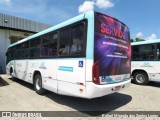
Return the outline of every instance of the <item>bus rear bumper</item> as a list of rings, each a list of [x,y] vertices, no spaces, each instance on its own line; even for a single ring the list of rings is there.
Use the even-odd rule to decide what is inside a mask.
[[[112,84],[101,85],[97,85],[92,82],[86,82],[87,98],[90,99],[104,96],[110,94],[117,92],[126,88],[130,86],[131,82],[131,79],[128,80],[123,82]]]

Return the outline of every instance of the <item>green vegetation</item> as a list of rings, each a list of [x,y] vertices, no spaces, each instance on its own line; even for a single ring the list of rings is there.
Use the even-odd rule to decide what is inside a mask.
[[[135,42],[146,41],[143,39],[137,38],[134,40],[135,39],[130,39],[130,42]]]

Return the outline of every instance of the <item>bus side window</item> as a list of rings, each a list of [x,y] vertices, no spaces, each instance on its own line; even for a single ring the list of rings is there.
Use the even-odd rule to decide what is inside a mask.
[[[140,45],[139,48],[139,55],[140,53],[142,57],[143,56],[142,60],[155,60],[155,46],[151,44],[149,45]]]
[[[41,57],[56,57],[57,55],[57,48],[58,34],[56,33],[51,33],[53,34],[49,34],[42,37],[42,42],[41,53]]]
[[[132,59],[135,60],[155,60],[155,46],[153,45],[139,45],[137,46],[132,46]]]
[[[138,46],[132,46],[132,60],[139,60],[140,59],[139,55],[140,57],[139,52]]]
[[[70,35],[70,29],[65,29],[61,31],[60,34],[59,47],[59,54],[60,56],[64,56],[69,55],[69,49]]]
[[[160,44],[157,44],[156,57],[159,61],[160,58]]]
[[[11,61],[12,60],[14,60],[14,47],[10,47],[7,51],[6,55],[7,59],[6,61],[7,63]]]
[[[31,58],[39,58],[40,56],[41,40],[40,38],[37,38],[30,41],[30,48],[29,48],[30,50],[30,54],[29,54]]]
[[[15,57],[16,59],[20,59],[20,57],[21,51],[20,53],[21,48],[21,44],[17,45],[15,47]]]
[[[48,35],[43,36],[42,38],[42,42],[41,53],[41,57],[48,57],[49,55],[48,56],[49,52],[48,52],[50,48],[49,46],[50,44],[50,35],[46,34]]]
[[[84,36],[83,33],[84,25],[83,24],[79,24],[79,25],[73,27],[71,33],[72,34],[71,41],[71,47],[70,51],[71,55],[82,55],[83,51],[82,52],[83,48],[83,40]]]
[[[10,48],[9,48],[6,53],[6,59],[7,57],[6,61],[6,65],[10,60]]]
[[[29,46],[29,42],[28,41],[23,43],[22,42],[21,53],[21,58],[23,58],[27,59],[28,57],[28,52]]]
[[[57,47],[58,37],[58,33],[54,33],[51,35],[50,44],[49,57],[53,57],[57,56]]]

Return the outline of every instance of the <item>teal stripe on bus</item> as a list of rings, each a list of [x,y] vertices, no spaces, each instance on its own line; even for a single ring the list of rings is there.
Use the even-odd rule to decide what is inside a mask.
[[[131,44],[132,46],[137,45],[142,45],[149,44],[160,43],[160,39],[155,39],[157,40],[148,40],[137,42],[132,42]]]
[[[86,54],[86,59],[93,59],[94,58],[93,54],[94,56],[94,13],[92,10],[91,12],[87,12],[85,15],[85,18],[89,19],[88,20],[88,27],[87,31],[88,29],[87,34],[87,39]]]

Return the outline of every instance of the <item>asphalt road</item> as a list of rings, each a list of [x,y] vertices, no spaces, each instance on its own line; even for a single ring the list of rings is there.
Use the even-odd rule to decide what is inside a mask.
[[[23,81],[17,80],[19,81],[11,81],[10,76],[4,75],[0,75],[1,76],[0,83],[0,111],[76,111],[71,113],[72,115],[73,113],[75,117],[76,115],[80,117],[81,115],[92,116],[96,117],[108,113],[104,111],[160,111],[160,83],[151,83],[147,86],[141,86],[133,84],[128,88],[118,93],[116,93],[106,96],[99,98],[91,99],[91,100],[73,97],[58,95],[54,93],[50,92],[48,92],[44,95],[40,95],[36,94],[32,85]],[[100,111],[98,112],[87,112],[89,111]]]

